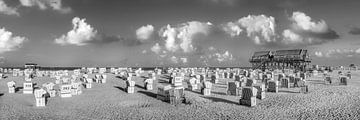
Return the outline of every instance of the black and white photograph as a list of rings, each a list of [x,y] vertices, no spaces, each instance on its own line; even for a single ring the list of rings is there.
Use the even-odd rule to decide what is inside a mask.
[[[296,120],[360,120],[360,0],[0,0],[0,120]]]

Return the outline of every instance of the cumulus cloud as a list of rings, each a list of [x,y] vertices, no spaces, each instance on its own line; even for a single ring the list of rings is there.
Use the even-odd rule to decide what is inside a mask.
[[[232,37],[239,36],[242,31],[243,31],[240,27],[240,26],[233,22],[228,22],[228,23],[222,26],[223,31],[230,35]]]
[[[126,38],[119,35],[109,35],[101,33],[100,33],[94,28],[89,24],[87,23],[85,18],[82,19],[78,17],[76,17],[72,19],[72,24],[73,28],[68,32],[60,37],[55,39],[55,43],[57,44],[64,45],[71,45],[82,46],[90,44],[95,44],[99,45],[112,43],[115,42],[121,43],[121,45],[126,46],[135,46],[140,45],[143,43],[135,38]]]
[[[74,45],[81,46],[85,45],[89,42],[95,39],[96,36],[98,35],[97,30],[95,30],[92,26],[85,22],[86,19],[81,19],[78,17],[76,17],[72,19],[73,29],[69,31],[66,35],[63,35],[59,38],[55,39],[55,43],[62,45]]]
[[[87,43],[98,44],[107,44],[117,42],[122,44],[120,45],[127,46],[134,46],[141,45],[142,43],[142,42],[134,38],[126,38],[119,35],[111,35],[101,34],[97,34],[95,38],[93,40],[87,41]]]
[[[290,18],[291,22],[292,22],[291,27],[291,29],[285,29],[283,32],[283,42],[286,44],[299,44],[310,45],[326,43],[327,42],[332,41],[339,38],[339,36],[335,31],[330,28],[324,20],[321,20],[317,22],[314,22],[311,17],[306,15],[305,13],[296,11],[298,12],[293,12],[293,14]]]
[[[322,55],[328,58],[331,57],[337,57],[341,56],[344,57],[344,56],[346,57],[353,56],[359,53],[360,53],[360,50],[352,49],[348,49],[346,48],[342,49],[336,48],[338,49],[330,49],[322,53],[325,53]],[[316,53],[315,54],[316,56]]]
[[[56,11],[60,12],[61,13],[67,13],[71,12],[71,8],[67,7],[63,7],[62,4],[62,0],[20,0],[21,5],[27,7],[31,7],[36,6],[40,8],[41,10],[45,10],[49,8],[49,7]]]
[[[283,36],[286,41],[284,42],[289,43],[301,43],[303,40],[303,38],[299,35],[288,29],[284,30],[282,34]]]
[[[151,46],[151,51],[152,51],[157,54],[159,54],[161,51],[161,45],[160,47],[159,43],[156,43],[152,48]]]
[[[4,28],[1,28],[0,31],[0,53],[2,53],[15,50],[20,47],[22,46],[23,42],[27,40],[25,37],[15,36],[13,36],[13,33],[8,31]]]
[[[211,31],[212,24],[208,22],[206,23],[196,21],[192,21],[177,26],[175,27],[168,25],[167,26],[162,28],[159,32],[161,38],[162,37],[165,41],[165,47],[168,51],[175,52],[179,50],[181,50],[185,53],[189,53],[194,51],[195,49],[194,45],[193,45],[195,37],[200,34],[204,35],[208,35]]]
[[[213,61],[221,63],[235,60],[235,59],[232,54],[228,51],[223,50],[219,49],[217,49],[211,46],[212,47],[209,47],[208,51],[205,52],[204,55],[200,56],[200,57],[199,61],[204,63],[207,64],[211,61]]]
[[[170,58],[171,62],[176,63],[178,63],[178,61],[177,57],[173,56]]]
[[[306,15],[306,14],[302,12],[296,11],[297,12],[293,12],[293,14],[291,18],[292,21],[294,21],[292,25],[296,29],[315,32],[321,32],[319,33],[326,32],[328,30],[328,26],[324,20],[322,20],[318,22],[313,22],[311,17]]]
[[[179,59],[183,62],[182,63],[186,64],[188,61],[188,59],[186,58],[181,58]]]
[[[246,32],[248,37],[252,38],[252,39],[255,43],[256,44],[265,44],[270,42],[274,42],[277,41],[273,38],[276,36],[275,29],[276,26],[274,17],[270,16],[269,17],[264,15],[249,15],[246,17],[240,18],[238,21],[234,22],[229,22],[225,25],[223,25],[223,30],[227,33],[233,37],[235,36],[239,36],[243,28]]]
[[[358,54],[360,54],[360,47],[359,49],[358,49],[354,51]]]
[[[147,52],[147,50],[143,50],[142,53],[142,54],[146,54]]]
[[[154,31],[154,27],[151,25],[145,25],[147,26],[143,26],[137,29],[136,32],[137,39],[142,40],[140,41],[145,41],[151,38],[152,35]]]
[[[352,27],[350,31],[349,32],[350,34],[355,35],[360,35],[360,28],[358,27]]]
[[[6,4],[4,0],[0,0],[0,13],[7,15],[15,15],[19,16],[19,14],[17,10],[17,8],[10,7]]]
[[[315,54],[315,56],[319,57],[323,57],[323,53],[319,51],[316,51]]]
[[[217,49],[215,47],[211,46],[207,49],[209,49],[209,51],[215,51]]]
[[[226,61],[230,61],[234,59],[232,54],[229,52],[227,51],[222,54],[220,53],[215,53],[214,55],[217,61],[222,62]]]

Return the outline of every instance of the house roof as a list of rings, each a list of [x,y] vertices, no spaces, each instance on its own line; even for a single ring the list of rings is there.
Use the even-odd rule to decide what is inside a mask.
[[[255,52],[253,55],[253,57],[264,56],[269,55],[270,51],[258,51],[260,52]]]
[[[300,55],[302,51],[302,49],[296,49],[294,50],[278,50],[274,52],[274,56],[278,56],[291,55]]]

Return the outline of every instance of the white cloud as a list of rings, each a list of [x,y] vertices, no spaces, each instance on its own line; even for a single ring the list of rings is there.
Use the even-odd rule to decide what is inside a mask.
[[[344,49],[336,48],[336,49],[334,48],[332,49],[330,49],[325,52],[324,51],[325,55],[323,56],[330,58],[328,57],[332,57],[343,56],[341,57],[345,56],[347,57],[356,55],[360,53],[360,52],[359,48],[358,50],[354,49],[342,48]]]
[[[49,7],[53,8],[52,9],[57,11],[61,13],[67,13],[71,12],[71,8],[67,7],[63,7],[62,4],[62,0],[20,0],[21,5],[27,7],[31,7],[36,6],[40,8],[41,10],[45,10]]]
[[[316,51],[315,54],[315,56],[319,57],[323,57],[323,53],[319,51]]]
[[[215,51],[217,49],[215,47],[211,46],[207,49],[209,49],[209,51]]]
[[[156,43],[151,49],[151,51],[152,51],[157,54],[159,54],[161,52],[161,48],[159,44],[160,43]]]
[[[231,22],[226,23],[228,24],[222,26],[222,28],[224,31],[225,32],[231,36],[232,37],[239,36],[242,31],[243,31],[240,27],[240,26],[235,23]]]
[[[286,44],[293,44],[297,45],[298,44],[309,45],[320,44],[328,42],[333,40],[339,38],[339,35],[334,31],[330,29],[324,20],[317,22],[312,21],[312,18],[301,12],[293,12],[293,15],[289,18],[292,22],[291,27],[290,29],[285,29],[283,32],[283,40],[282,42]]]
[[[360,54],[360,48],[355,51],[357,54]]]
[[[145,25],[147,26],[143,26],[137,29],[136,32],[137,39],[142,40],[140,41],[144,41],[150,39],[154,31],[154,27],[151,25]]]
[[[1,28],[0,31],[0,53],[9,52],[7,51],[12,51],[20,47],[21,47],[22,43],[27,40],[25,37],[15,36],[13,36],[13,33],[8,31],[4,28]]]
[[[276,36],[275,29],[275,20],[272,16],[258,15],[249,15],[246,17],[240,18],[238,21],[234,22],[230,22],[223,26],[223,30],[227,33],[231,35],[232,37],[240,35],[240,34],[243,30],[241,28],[245,29],[248,37],[252,38],[256,44],[263,44],[277,41],[273,38]]]
[[[19,16],[19,12],[18,14],[17,8],[13,8],[8,6],[4,1],[5,0],[0,0],[0,13],[7,15],[15,15]]]
[[[55,43],[62,45],[74,45],[81,46],[85,45],[89,42],[93,40],[94,40],[97,35],[97,30],[96,30],[84,21],[87,19],[81,19],[77,17],[76,17],[72,19],[73,29],[69,31],[66,35],[63,35],[59,38],[55,39]]]
[[[221,54],[222,53],[217,53],[215,54],[216,58],[219,62],[230,61],[234,59],[232,54],[230,52],[226,51],[225,53]]]
[[[142,53],[142,54],[146,54],[147,52],[147,50],[143,50]]]
[[[299,43],[303,42],[303,38],[299,35],[288,29],[284,30],[282,34],[284,38],[284,42],[287,44],[292,43]]]
[[[209,23],[204,23],[196,21],[192,21],[180,25],[176,27],[172,27],[168,24],[167,26],[162,28],[159,33],[161,37],[165,40],[165,47],[168,51],[175,52],[179,50],[180,48],[184,52],[186,53],[193,52],[195,49],[193,45],[194,40],[196,35],[200,34],[207,35],[210,33],[211,28],[212,24],[208,22]]]
[[[188,59],[186,58],[181,58],[179,59],[183,62],[182,63],[186,64],[188,61]]]
[[[320,32],[326,32],[328,30],[328,26],[324,20],[322,20],[318,22],[313,22],[311,17],[307,16],[306,14],[302,12],[296,11],[297,12],[293,12],[293,14],[291,18],[292,21],[295,21],[293,22],[293,26],[295,29],[306,30],[304,31]]]
[[[170,58],[171,62],[176,63],[178,63],[178,61],[177,57],[173,56]]]

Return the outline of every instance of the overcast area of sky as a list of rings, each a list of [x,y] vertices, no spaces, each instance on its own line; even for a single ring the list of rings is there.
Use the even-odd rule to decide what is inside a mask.
[[[98,66],[182,66],[186,67],[215,66],[223,67],[234,66],[250,66],[249,59],[255,51],[286,49],[308,49],[313,64],[328,65],[339,65],[360,64],[360,12],[360,0],[0,0],[0,66],[4,67],[15,66],[21,66],[29,62],[37,63],[42,66],[85,66],[89,67]]]

